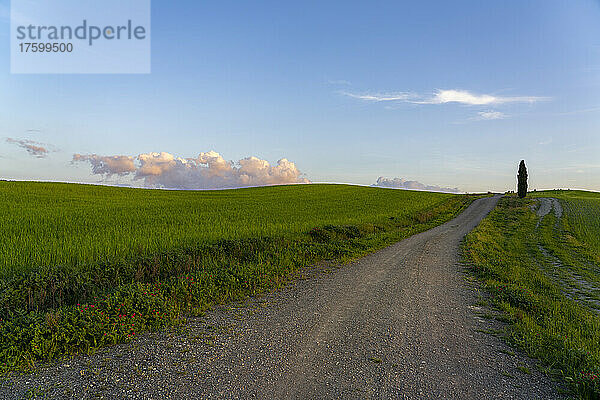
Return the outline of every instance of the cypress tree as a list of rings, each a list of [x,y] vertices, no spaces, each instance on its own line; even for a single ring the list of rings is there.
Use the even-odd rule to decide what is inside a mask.
[[[521,160],[519,166],[517,178],[518,182],[518,196],[523,199],[526,195],[528,186],[527,181],[528,176],[527,171],[524,160]]]

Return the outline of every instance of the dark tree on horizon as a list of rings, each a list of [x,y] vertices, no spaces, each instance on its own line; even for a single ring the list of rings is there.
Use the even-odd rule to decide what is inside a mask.
[[[527,169],[525,165],[525,161],[521,159],[519,166],[517,178],[518,182],[518,195],[521,199],[522,198],[526,197],[527,191],[528,186],[527,181],[528,178]]]

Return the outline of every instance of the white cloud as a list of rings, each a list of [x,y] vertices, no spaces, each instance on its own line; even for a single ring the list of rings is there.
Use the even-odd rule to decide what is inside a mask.
[[[379,177],[376,182],[373,186],[402,189],[431,191],[438,192],[456,193],[460,193],[460,190],[457,188],[449,188],[432,185],[426,185],[417,181],[408,181],[401,178],[394,178],[392,179],[383,177]]]
[[[485,120],[492,120],[503,119],[507,117],[507,115],[501,112],[495,111],[484,111],[478,113],[478,119]]]
[[[92,173],[109,177],[115,175],[123,176],[135,171],[134,161],[133,157],[121,155],[113,156],[100,156],[95,154],[87,155],[73,154],[73,162],[84,162],[86,161],[90,163],[92,167]]]
[[[49,152],[48,146],[41,143],[30,140],[23,139],[19,139],[7,138],[6,140],[8,143],[15,144],[22,148],[26,150],[29,154],[38,158],[43,158],[47,156]]]
[[[355,94],[347,92],[341,92],[346,96],[362,100],[369,101],[379,102],[394,101],[406,101],[414,97],[414,95],[407,93],[378,94]]]
[[[526,96],[503,97],[486,94],[474,94],[465,90],[438,90],[431,96],[419,95],[403,92],[392,94],[359,94],[344,92],[341,94],[354,98],[367,101],[402,101],[417,104],[440,104],[455,103],[469,105],[487,105],[511,103],[522,103],[524,102],[531,103],[548,100],[548,97]]]
[[[545,97],[526,96],[508,97],[502,97],[485,94],[479,95],[463,90],[438,90],[432,98],[422,101],[416,101],[417,104],[436,104],[457,103],[469,105],[485,105],[509,103],[522,102],[527,102],[531,103],[549,99]]]
[[[236,163],[226,160],[217,152],[212,151],[199,154],[197,158],[181,158],[166,152],[141,154],[136,157],[120,156],[74,155],[73,161],[88,161],[92,166],[92,173],[108,177],[112,175],[131,176],[135,180],[141,180],[145,187],[162,188],[195,189],[205,189],[228,188],[296,183],[311,183],[308,179],[304,178],[294,163],[284,158],[280,159],[277,164],[272,166],[265,160],[254,157],[248,157],[240,160]]]

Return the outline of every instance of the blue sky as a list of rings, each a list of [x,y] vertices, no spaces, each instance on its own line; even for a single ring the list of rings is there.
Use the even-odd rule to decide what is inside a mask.
[[[514,190],[518,161],[525,158],[530,171],[530,185],[536,188],[573,187],[600,191],[600,1],[527,1],[311,2],[242,2],[152,1],[152,73],[147,75],[10,75],[9,2],[0,0],[0,128],[0,178],[96,182],[126,182],[127,177],[93,175],[87,163],[71,163],[74,154],[109,156],[165,152],[185,158],[213,150],[234,162],[252,155],[276,165],[279,158],[288,158],[309,180],[372,184],[381,176],[469,190]],[[50,150],[44,157],[36,157],[25,150],[28,143]]]

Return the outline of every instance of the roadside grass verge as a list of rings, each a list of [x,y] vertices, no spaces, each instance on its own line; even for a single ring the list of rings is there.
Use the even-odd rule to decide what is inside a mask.
[[[214,193],[147,191],[67,185],[29,184],[36,195],[27,203],[21,199],[22,214],[12,218],[21,222],[19,226],[1,225],[0,230],[11,237],[3,239],[5,254],[27,254],[49,250],[53,255],[35,254],[25,258],[27,262],[21,266],[16,256],[0,281],[0,372],[31,370],[41,363],[77,353],[92,353],[101,347],[131,340],[144,331],[157,330],[184,322],[187,316],[199,315],[212,306],[273,290],[287,282],[296,270],[323,261],[346,262],[449,220],[469,204],[474,197],[327,185],[262,188]],[[190,220],[180,219],[176,238],[161,244],[162,230],[174,232],[172,215],[187,215]],[[198,215],[213,219],[208,223],[200,221],[202,228],[214,227],[215,232],[206,233],[192,226],[199,222]],[[105,224],[113,220],[124,226],[124,233],[115,237],[115,227],[104,228]],[[122,243],[142,243],[149,236],[152,240],[132,251]],[[31,260],[54,260],[62,262],[35,266]],[[106,245],[106,254],[97,251],[95,240]],[[54,240],[52,247],[43,241],[45,234]],[[76,248],[90,242],[90,252]],[[36,202],[42,196],[51,207]],[[27,237],[26,246],[18,241],[19,236]],[[263,229],[246,226],[252,221]],[[102,195],[105,188],[111,204]],[[60,249],[66,249],[70,254],[60,255]],[[63,219],[82,226],[65,224]],[[142,234],[134,230],[136,222]]]
[[[494,211],[473,231],[466,237],[463,247],[463,253],[473,272],[482,282],[491,295],[493,305],[504,312],[510,324],[508,331],[508,340],[545,364],[549,370],[559,374],[570,384],[580,397],[594,399],[600,398],[600,317],[584,304],[566,296],[570,292],[547,272],[554,268],[566,268],[567,262],[576,259],[593,265],[594,247],[586,243],[585,237],[573,231],[565,231],[550,213],[536,229],[537,217],[532,208],[535,204],[534,200],[513,197],[503,197]],[[546,248],[565,265],[554,266],[541,250]],[[584,216],[577,224],[594,225],[594,217],[587,220]],[[574,222],[566,215],[567,227]],[[578,231],[587,231],[585,227],[579,226]],[[587,249],[582,253],[581,245]],[[569,236],[576,238],[576,244]]]

